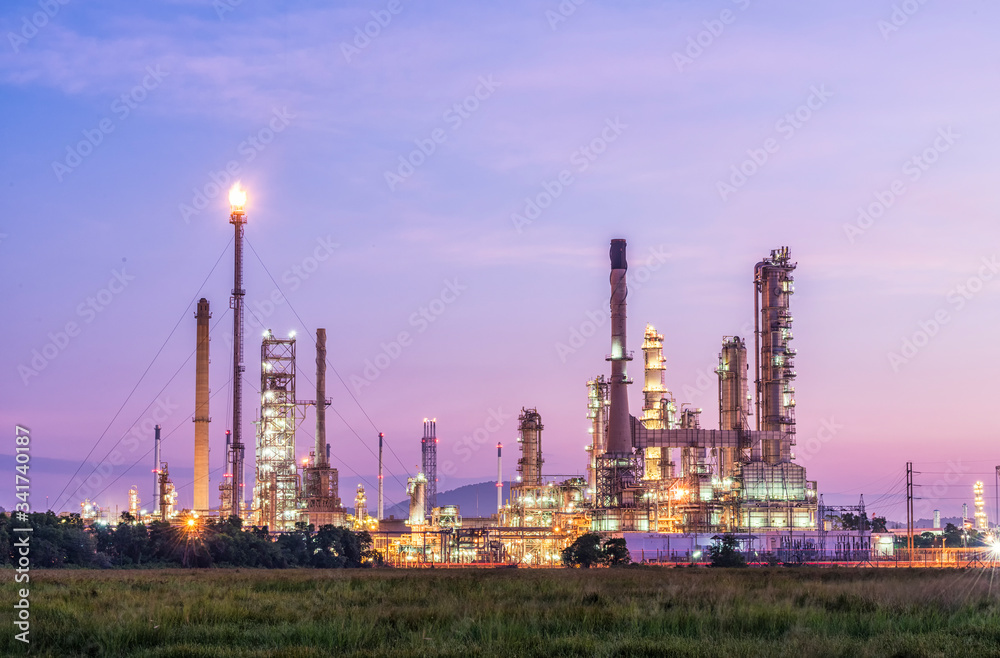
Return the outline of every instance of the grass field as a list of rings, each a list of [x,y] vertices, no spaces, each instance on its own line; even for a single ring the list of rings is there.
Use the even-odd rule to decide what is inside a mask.
[[[494,570],[490,571],[226,570],[32,571],[31,576],[31,656],[370,656],[374,655],[641,656],[875,656],[1000,655],[1000,603],[990,570],[748,569],[743,570],[630,568],[590,570]],[[3,636],[1,655],[24,655],[24,647],[9,629]],[[13,573],[7,573],[3,585],[5,601],[14,602]]]

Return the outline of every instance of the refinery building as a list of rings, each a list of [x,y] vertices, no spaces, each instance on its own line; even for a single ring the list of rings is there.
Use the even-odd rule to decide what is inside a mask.
[[[752,336],[723,335],[717,360],[719,428],[702,427],[701,409],[678,403],[668,387],[669,374],[663,352],[664,336],[645,323],[638,357],[629,347],[626,240],[610,241],[610,350],[603,365],[594,364],[594,378],[579,384],[581,407],[589,422],[589,443],[580,476],[552,482],[543,475],[543,412],[526,401],[519,417],[517,474],[504,501],[501,446],[497,446],[497,514],[484,518],[463,518],[457,506],[437,505],[437,419],[425,419],[420,441],[422,470],[408,480],[409,512],[405,518],[386,518],[382,482],[384,435],[378,434],[379,475],[376,510],[369,514],[366,490],[359,484],[351,507],[341,499],[338,470],[332,467],[326,436],[327,365],[325,328],[315,331],[315,392],[310,400],[300,396],[296,338],[265,332],[260,345],[260,404],[254,423],[253,472],[247,474],[242,426],[242,382],[245,377],[242,244],[246,221],[244,193],[236,189],[231,201],[236,250],[233,295],[233,393],[231,425],[225,436],[226,471],[218,488],[217,507],[209,499],[209,300],[201,299],[197,307],[197,350],[195,388],[193,509],[179,511],[167,463],[161,460],[157,428],[150,518],[179,522],[209,516],[234,517],[276,533],[294,530],[297,524],[350,526],[370,531],[390,563],[434,562],[556,564],[561,550],[585,531],[623,538],[660,559],[690,559],[722,534],[736,535],[744,550],[772,553],[786,551],[851,556],[866,553],[873,545],[869,531],[832,530],[816,484],[794,458],[796,430],[792,300],[795,268],[788,246],[776,249],[753,266],[754,331]],[[297,459],[296,431],[310,406],[315,417],[315,438],[307,458]],[[641,382],[642,408],[630,409],[629,393],[635,375]],[[141,517],[138,486],[130,490],[130,512]]]

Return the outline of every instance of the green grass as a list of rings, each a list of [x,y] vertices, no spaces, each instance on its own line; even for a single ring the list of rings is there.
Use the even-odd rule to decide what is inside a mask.
[[[608,570],[370,571],[280,570],[32,571],[31,576],[32,656],[370,656],[374,655],[747,656],[877,656],[1000,655],[1000,605],[990,571],[803,569],[745,569],[741,570],[632,568]],[[9,630],[0,642],[0,655],[23,655],[24,649]],[[4,580],[4,600],[13,603],[15,586],[10,572]]]

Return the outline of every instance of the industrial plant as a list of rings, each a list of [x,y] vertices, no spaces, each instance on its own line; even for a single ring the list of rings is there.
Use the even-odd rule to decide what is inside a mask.
[[[753,336],[722,335],[718,357],[718,429],[702,427],[701,409],[680,403],[671,392],[663,336],[650,321],[641,325],[642,407],[633,413],[629,405],[630,367],[636,354],[629,350],[627,244],[622,238],[610,241],[610,349],[603,366],[594,362],[592,380],[566,384],[579,388],[581,413],[588,421],[587,458],[580,463],[580,476],[557,480],[544,476],[543,411],[526,400],[518,418],[518,469],[505,501],[501,444],[497,445],[497,515],[464,518],[456,505],[438,505],[437,419],[424,419],[420,437],[421,470],[407,480],[408,514],[386,518],[383,485],[383,434],[378,434],[378,489],[375,515],[368,513],[368,492],[358,483],[352,508],[342,502],[338,470],[332,466],[326,431],[327,330],[320,328],[309,338],[315,349],[315,390],[300,398],[297,338],[265,331],[260,342],[260,396],[253,440],[254,469],[247,473],[243,429],[244,330],[243,243],[246,224],[246,193],[237,186],[229,193],[235,241],[234,280],[230,304],[233,314],[231,429],[225,433],[226,467],[214,505],[209,496],[209,301],[203,298],[197,303],[194,438],[194,506],[180,511],[167,462],[161,461],[159,425],[156,429],[150,510],[146,519],[176,522],[203,517],[234,517],[272,533],[332,525],[369,531],[386,562],[394,564],[559,564],[561,551],[584,532],[625,538],[631,553],[647,562],[693,562],[722,535],[733,535],[744,552],[840,560],[866,560],[877,552],[891,552],[893,544],[864,524],[850,529],[832,525],[833,513],[865,515],[864,505],[826,508],[816,483],[795,460],[796,430],[792,299],[796,266],[788,247],[777,248],[746,271],[753,290],[754,326]],[[315,421],[314,443],[306,459],[297,460],[296,432],[311,406]],[[981,482],[976,491],[976,524],[986,529]],[[141,518],[140,488],[129,489],[130,513]],[[94,518],[96,506],[87,500],[84,517]]]

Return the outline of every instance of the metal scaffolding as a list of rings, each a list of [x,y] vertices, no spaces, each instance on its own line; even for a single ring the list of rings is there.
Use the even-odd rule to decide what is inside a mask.
[[[254,517],[257,524],[276,530],[293,530],[298,519],[298,495],[299,481],[295,460],[295,432],[297,421],[297,405],[295,391],[295,338],[279,339],[267,331],[262,342],[261,355],[261,408],[257,439],[256,472],[254,491]]]
[[[425,518],[430,518],[433,510],[437,505],[437,446],[438,440],[436,436],[436,419],[428,419],[424,418],[423,436],[421,440],[422,466],[422,471],[426,479],[424,503],[424,512]]]

